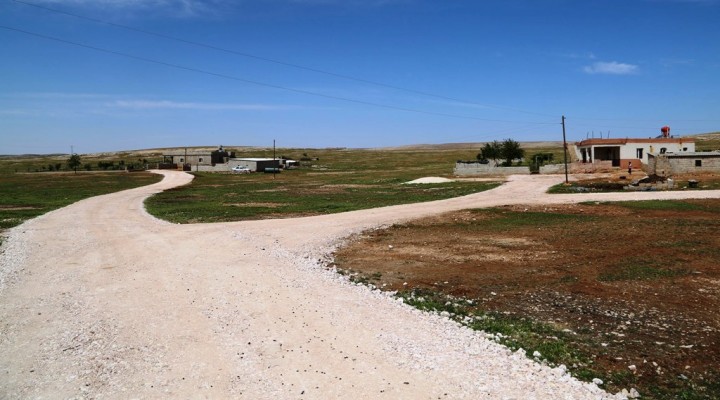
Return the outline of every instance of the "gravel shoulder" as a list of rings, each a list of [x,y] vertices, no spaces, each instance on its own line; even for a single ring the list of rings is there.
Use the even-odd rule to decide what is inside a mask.
[[[453,210],[511,204],[540,204],[594,201],[720,197],[719,191],[610,193],[570,195],[545,195],[544,190],[561,179],[556,176],[516,176],[497,189],[455,199],[306,218],[214,224],[176,225],[158,220],[145,213],[142,202],[150,194],[190,182],[192,175],[164,171],[165,179],[157,184],[84,200],[13,228],[0,256],[0,393],[6,398],[298,398],[481,398],[611,398],[597,386],[576,381],[560,370],[541,366],[447,320],[415,311],[380,292],[353,285],[320,267],[328,253],[345,237],[366,229]]]

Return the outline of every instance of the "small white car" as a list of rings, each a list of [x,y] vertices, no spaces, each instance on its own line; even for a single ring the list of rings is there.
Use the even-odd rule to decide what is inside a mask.
[[[235,173],[250,173],[251,171],[249,167],[243,166],[236,166],[232,168],[232,171]]]

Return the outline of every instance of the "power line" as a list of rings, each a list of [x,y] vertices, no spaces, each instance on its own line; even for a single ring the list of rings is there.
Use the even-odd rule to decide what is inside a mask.
[[[345,97],[329,95],[320,93],[252,80],[181,65],[107,49],[38,33],[11,27],[0,25],[0,28],[21,33],[28,35],[92,50],[100,52],[114,55],[173,68],[246,83],[266,87],[319,97],[348,102],[370,106],[401,111],[431,115],[491,122],[503,122],[516,123],[519,121],[488,119],[465,115],[450,114],[416,109],[377,103]],[[552,125],[556,123],[540,122],[532,122],[533,124],[544,125]],[[526,121],[520,121],[522,122],[531,123]]]
[[[549,117],[554,117],[556,116],[519,109],[494,105],[484,104],[452,97],[370,80],[301,65],[229,49],[209,44],[185,39],[165,34],[94,18],[37,4],[20,0],[12,0],[17,3],[60,14],[101,24],[108,25],[117,28],[174,41],[195,46],[275,64],[339,78],[415,94],[472,105],[495,109]]]
[[[622,121],[645,122],[656,122],[662,119],[645,119],[621,118],[596,118],[578,117],[574,117],[573,120],[594,121]],[[666,120],[678,122],[720,122],[720,120],[716,119],[684,119],[666,118],[662,118]]]
[[[720,119],[686,119],[664,118],[645,119],[623,118],[594,118],[574,117],[573,119],[577,121],[611,121],[615,122],[622,121],[643,122],[662,123],[658,121],[683,122],[720,122]]]
[[[589,124],[575,124],[574,127],[584,127],[589,128],[587,127],[593,128],[591,127],[600,128],[625,129],[648,130],[659,130],[659,127],[653,126],[631,126],[609,125],[602,124],[598,125],[594,124]]]

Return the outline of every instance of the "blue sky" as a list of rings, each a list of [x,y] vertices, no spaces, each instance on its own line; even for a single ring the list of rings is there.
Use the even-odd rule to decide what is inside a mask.
[[[375,147],[425,143],[476,142],[508,138],[523,140],[562,140],[561,115],[566,115],[568,140],[581,140],[588,136],[645,137],[658,135],[660,126],[670,125],[675,135],[720,131],[720,0],[442,0],[22,0],[0,0],[0,154],[69,152],[71,144],[78,153],[174,146],[213,145],[271,145],[274,138],[281,147]]]

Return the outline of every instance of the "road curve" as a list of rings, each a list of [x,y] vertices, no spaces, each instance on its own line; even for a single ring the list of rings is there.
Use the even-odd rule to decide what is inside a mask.
[[[13,229],[0,257],[0,397],[13,399],[42,398],[177,398],[319,399],[336,398],[440,399],[449,398],[598,399],[612,397],[594,385],[578,382],[560,370],[541,366],[441,317],[418,312],[381,293],[351,284],[317,266],[342,238],[361,230],[453,210],[523,203],[561,203],[631,199],[719,198],[720,191],[608,193],[604,194],[546,195],[545,188],[560,181],[558,176],[516,176],[494,190],[454,199],[305,218],[212,224],[177,225],[158,220],[144,212],[143,200],[151,194],[190,182],[192,175],[164,171],[165,179],[157,184],[88,199],[41,216]]]

